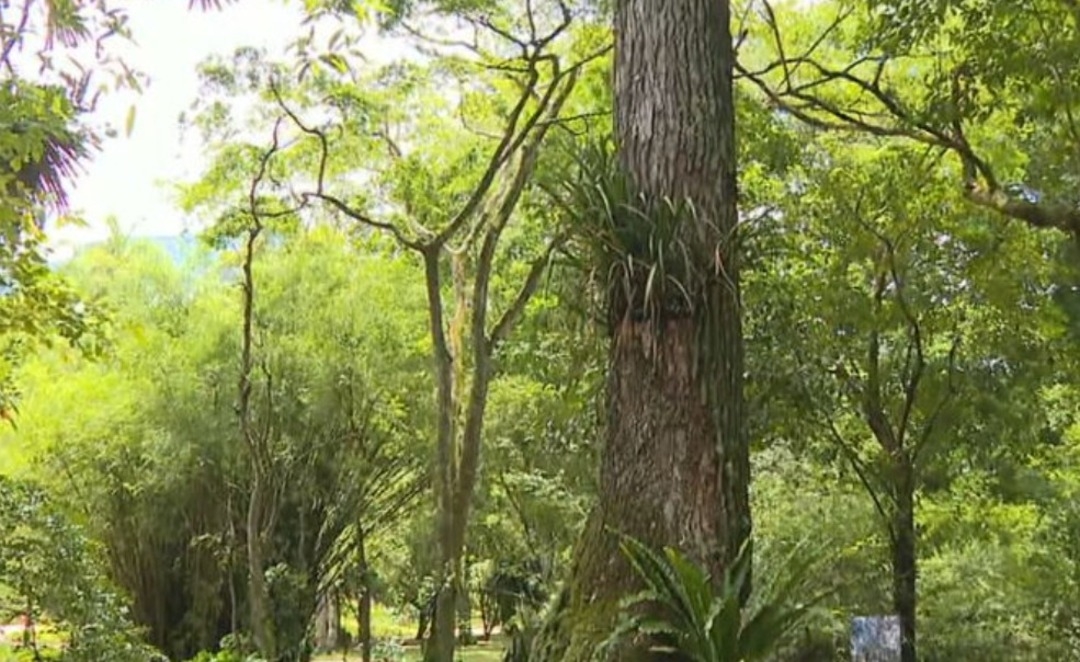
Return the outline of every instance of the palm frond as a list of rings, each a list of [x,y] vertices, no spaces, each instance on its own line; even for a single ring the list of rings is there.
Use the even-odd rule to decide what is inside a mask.
[[[12,184],[4,191],[13,205],[21,198],[28,204],[48,203],[62,209],[67,205],[66,185],[78,174],[82,160],[88,155],[91,139],[75,122],[75,111],[63,88],[12,80],[0,86],[0,128],[9,138],[0,152],[0,172],[8,175]]]

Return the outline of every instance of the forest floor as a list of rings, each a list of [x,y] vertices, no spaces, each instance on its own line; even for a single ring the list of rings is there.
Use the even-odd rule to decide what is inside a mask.
[[[459,662],[501,662],[505,651],[503,643],[498,637],[493,637],[490,642],[481,642],[475,645],[457,649],[455,659]],[[338,661],[353,662],[361,659],[359,652],[354,651],[345,656],[341,653],[328,654],[315,657],[313,662],[334,662]],[[404,662],[420,662],[422,656],[418,646],[406,646]]]
[[[391,610],[377,604],[373,610],[372,629],[376,639],[394,639],[407,642],[416,632],[416,624],[412,619],[394,614]],[[496,630],[489,642],[481,641],[474,645],[459,648],[456,657],[457,662],[501,662],[505,651],[505,644],[500,633]],[[23,631],[22,623],[0,624],[0,662],[8,662],[16,659],[13,648],[20,641]],[[354,662],[361,659],[359,651],[350,651],[347,656],[341,652],[316,656],[313,662],[333,662],[337,661]],[[45,646],[56,645],[55,634],[47,625],[38,624],[39,639]],[[404,662],[419,662],[422,658],[419,645],[404,645]],[[347,616],[343,620],[343,629],[355,633],[352,620]],[[482,629],[482,622],[476,621],[473,626],[473,631],[479,633]]]

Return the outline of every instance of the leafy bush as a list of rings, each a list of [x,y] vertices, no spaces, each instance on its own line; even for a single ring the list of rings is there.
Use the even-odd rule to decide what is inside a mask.
[[[202,651],[186,662],[265,662],[262,658],[252,651],[254,647],[248,636],[241,633],[233,633],[222,638],[218,652]]]
[[[128,618],[126,604],[106,581],[97,551],[81,531],[51,505],[43,492],[31,485],[0,476],[0,527],[4,542],[0,548],[0,619],[6,621],[16,614],[27,614],[35,624],[44,620],[57,630],[60,638],[57,659],[66,662],[145,662],[162,657],[144,643]],[[40,644],[28,640],[22,647],[37,648]]]

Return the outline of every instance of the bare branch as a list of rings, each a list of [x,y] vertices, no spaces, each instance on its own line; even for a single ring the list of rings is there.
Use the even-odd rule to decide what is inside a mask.
[[[388,232],[402,245],[413,250],[423,250],[423,242],[407,238],[400,228],[391,223],[376,220],[338,197],[325,192],[325,180],[329,154],[329,142],[325,132],[320,129],[306,124],[284,99],[276,85],[272,83],[271,90],[279,107],[293,123],[304,133],[315,138],[320,145],[320,156],[315,191],[301,193],[300,197],[304,201],[314,198],[327,203],[351,219],[376,229]],[[392,149],[397,147],[391,142]]]
[[[421,41],[440,46],[452,48],[463,48],[475,54],[482,55],[482,53],[479,43],[477,32],[474,30],[473,41],[469,42],[455,39],[447,39],[430,35],[411,25],[408,22],[404,21],[399,24],[403,30],[413,37]]]
[[[529,59],[529,42],[515,36],[508,31],[494,24],[495,23],[486,17],[468,18],[467,16],[466,20],[482,27],[514,45],[519,49],[523,59]],[[532,21],[531,11],[529,17]]]
[[[306,194],[329,204],[340,212],[353,220],[376,229],[388,232],[402,245],[412,250],[421,251],[425,248],[424,242],[410,239],[404,235],[400,228],[392,223],[376,220],[335,196],[330,194],[315,192]]]
[[[329,154],[328,142],[325,132],[305,124],[284,100],[274,80],[270,80],[270,88],[278,105],[281,109],[303,133],[316,138],[320,145],[320,159],[317,177],[317,192],[322,193]]]
[[[975,184],[966,189],[965,193],[967,198],[976,205],[993,210],[1005,216],[1022,221],[1033,227],[1043,229],[1055,229],[1076,236],[1080,236],[1080,209],[1073,205],[1044,202],[1033,202],[1013,198],[1000,189],[996,190]]]
[[[781,67],[783,71],[784,82],[786,89],[791,89],[791,72],[788,65],[788,60],[785,54],[782,40],[774,12],[768,0],[763,0],[763,8],[767,18],[767,22],[772,32],[775,46],[779,56],[777,61],[781,63]]]
[[[526,16],[529,28],[529,35],[530,43],[535,43],[537,39],[537,30],[532,0],[525,0],[526,10]]]
[[[516,129],[530,98],[530,92],[538,83],[540,75],[532,60],[526,90],[519,97],[509,116],[506,127],[498,145],[492,153],[481,179],[464,205],[445,228],[434,238],[434,243],[444,245],[476,213],[495,180],[500,169],[510,156],[524,140],[528,132],[529,126],[519,134]]]
[[[25,0],[23,4],[19,21],[16,27],[10,36],[4,39],[2,50],[0,50],[0,63],[14,75],[14,69],[10,59],[11,54],[16,46],[22,39],[27,27],[31,10],[34,0]],[[6,2],[4,7],[7,7]]]
[[[553,100],[558,98],[557,92],[567,94],[564,82],[568,76],[575,81],[578,74],[583,67],[607,53],[614,45],[608,44],[581,59],[566,70],[561,70],[558,59],[550,55],[535,55],[531,58],[529,80],[511,112],[501,140],[492,154],[487,167],[480,181],[463,207],[433,241],[443,245],[467,222],[479,211],[481,204],[489,192],[503,166],[531,136],[533,131],[541,121],[555,119],[547,115]],[[552,68],[551,80],[537,102],[537,107],[518,128],[529,100],[537,89],[540,74],[536,65],[541,61],[548,61]],[[560,26],[540,42],[546,45],[553,36],[566,27]]]

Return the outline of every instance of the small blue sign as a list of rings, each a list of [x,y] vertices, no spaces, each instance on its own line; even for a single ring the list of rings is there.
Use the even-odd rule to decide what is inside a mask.
[[[899,662],[901,658],[901,645],[900,624],[898,616],[881,616],[855,617],[852,620],[851,648],[852,652],[852,662]]]

